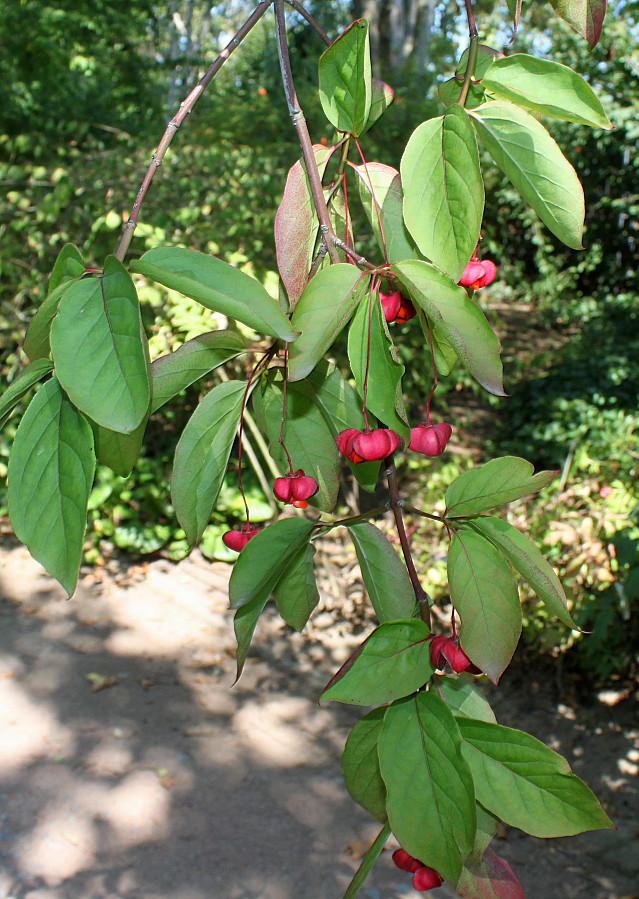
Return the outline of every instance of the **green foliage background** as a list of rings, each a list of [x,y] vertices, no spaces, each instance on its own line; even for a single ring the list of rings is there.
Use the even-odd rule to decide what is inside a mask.
[[[637,47],[639,4],[617,1],[610,10],[601,44],[593,51],[562,22],[552,22],[544,6],[531,9],[511,49],[547,54],[581,72],[598,91],[616,128],[611,133],[546,121],[584,182],[587,206],[586,250],[577,253],[559,245],[496,172],[488,187],[483,252],[499,265],[499,281],[479,298],[497,318],[502,318],[509,400],[489,401],[457,370],[441,384],[435,401],[442,416],[449,409],[480,455],[511,453],[526,456],[538,466],[560,468],[562,494],[550,487],[545,507],[522,506],[531,532],[550,542],[552,559],[573,590],[576,616],[594,635],[574,648],[600,679],[637,664],[639,606],[637,402],[639,391],[639,318],[636,288],[639,230],[639,54]],[[10,88],[0,109],[0,329],[0,389],[12,381],[21,366],[19,347],[26,325],[45,294],[47,277],[60,246],[75,242],[91,265],[112,251],[168,112],[165,107],[170,77],[187,72],[184,59],[167,45],[167,13],[154,2],[20,0],[9,4],[0,22],[0,76]],[[276,290],[272,224],[287,170],[299,156],[280,87],[271,22],[268,16],[217,78],[184,127],[153,183],[131,251],[136,254],[167,241],[213,253],[256,274],[269,289]],[[102,469],[92,496],[86,559],[98,559],[103,540],[134,552],[166,551],[175,558],[187,550],[169,502],[168,474],[175,441],[209,381],[192,387],[176,408],[153,415],[143,457],[129,483]],[[435,87],[452,74],[460,51],[455,6],[438,6],[427,74],[417,82],[409,70],[394,72],[395,102],[366,139],[366,156],[397,166],[408,135],[421,121],[441,111]],[[174,294],[143,287],[145,321],[156,356],[211,327],[211,314]],[[309,29],[295,24],[291,50],[299,94],[315,141],[332,139],[313,86],[321,43]],[[196,69],[211,63],[221,33],[241,11],[242,3],[214,5],[211,39],[191,62],[189,84],[176,87],[183,97]],[[570,568],[575,547],[557,538],[556,520],[595,522],[583,539],[592,563],[587,570]],[[466,464],[464,455],[447,459],[426,476],[416,474],[416,488],[438,500],[438,491]],[[229,482],[203,547],[214,553],[225,520],[239,510],[238,496]],[[485,42],[500,49],[511,39],[501,10],[478,12]],[[550,635],[542,611],[527,603],[527,636],[543,648]],[[349,3],[331,2],[315,10],[331,33],[349,19]],[[408,397],[417,407],[428,390],[421,367],[412,364],[406,382]],[[404,362],[423,344],[416,325],[397,326]],[[269,516],[269,507],[250,472],[248,484],[255,520]],[[18,419],[15,415],[0,434],[0,476],[6,474],[6,457]],[[363,229],[357,249],[374,256],[372,237]],[[617,584],[590,573],[593,568],[610,571]],[[0,514],[7,512],[0,487]]]

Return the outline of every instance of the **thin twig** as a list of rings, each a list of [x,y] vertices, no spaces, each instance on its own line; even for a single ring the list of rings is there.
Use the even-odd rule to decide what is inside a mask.
[[[328,46],[333,42],[310,13],[296,0],[286,0],[284,1],[303,17],[316,32],[324,43]]]
[[[379,506],[365,513],[359,514],[341,519],[337,519],[333,521],[319,520],[313,524],[313,528],[343,526],[347,527],[360,522],[366,522],[381,515],[385,514],[388,510],[386,506]]]
[[[431,622],[430,607],[432,600],[422,587],[415,567],[407,537],[402,511],[403,503],[400,496],[396,470],[392,454],[386,458],[386,474],[389,490],[389,506],[394,516],[397,531],[404,559],[416,598],[419,603],[421,619],[430,627]]]
[[[459,106],[464,106],[466,101],[477,59],[479,45],[478,40],[478,32],[475,20],[472,4],[472,0],[465,0],[465,4],[468,24],[470,41],[468,53],[468,58],[460,95],[457,102]]]
[[[286,28],[283,4],[285,0],[275,0],[274,4],[278,53],[283,85],[290,116],[299,141],[313,201],[320,225],[320,230],[332,264],[339,263],[340,259],[334,242],[336,238],[330,222],[330,218],[323,192],[322,184],[315,158],[312,143],[304,115],[299,105],[294,86],[286,35]]]
[[[161,164],[165,154],[185,118],[189,115],[198,100],[208,85],[231,54],[262,17],[274,0],[262,0],[256,8],[220,53],[202,78],[181,104],[177,113],[170,121],[158,146],[153,154],[149,167],[139,189],[115,254],[116,258],[122,262],[128,251],[137,224],[141,206],[156,171]]]
[[[333,236],[333,244],[343,250],[343,252],[359,265],[363,266],[373,271],[377,271],[378,267],[371,263],[364,257],[360,255],[343,241],[336,236]]]

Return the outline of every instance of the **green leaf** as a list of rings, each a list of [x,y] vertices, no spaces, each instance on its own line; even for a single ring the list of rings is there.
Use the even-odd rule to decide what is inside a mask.
[[[186,342],[175,351],[155,359],[151,365],[152,389],[151,412],[155,411],[183,390],[224,363],[244,352],[246,347],[242,338],[233,332],[222,330],[202,334]]]
[[[409,435],[409,428],[401,388],[401,381],[405,367],[399,362],[385,322],[382,316],[380,303],[374,298],[367,296],[361,300],[349,329],[348,340],[348,357],[358,390],[362,393],[367,370],[367,355],[370,350],[370,364],[368,368],[368,386],[366,406],[369,411],[407,442]]]
[[[217,501],[240,419],[246,383],[238,381],[228,381],[217,385],[202,399],[186,425],[176,448],[171,484],[171,496],[177,517],[191,546],[199,542]]]
[[[457,610],[461,619],[460,644],[471,660],[496,684],[511,660],[520,637],[522,625],[522,614],[516,581],[506,560],[494,546],[480,535],[468,529],[461,529],[452,537],[448,557],[448,574],[452,604]]]
[[[461,738],[457,721],[443,702],[431,692],[422,692],[407,699],[394,703],[386,711],[378,746],[380,769],[387,791],[386,807],[392,832],[407,852],[438,871],[444,879],[456,884],[461,873],[464,860],[473,848],[476,826],[475,800],[472,775],[461,751]]]
[[[83,275],[86,267],[81,253],[75,245],[76,244],[68,243],[62,247],[54,264],[49,281],[49,288],[47,291],[47,297],[62,284],[66,281],[73,281]]]
[[[433,353],[439,377],[445,377],[451,372],[458,359],[456,350],[444,336],[433,322],[428,320],[424,313],[420,309],[419,320],[430,349],[430,341],[432,338]],[[430,339],[429,336],[429,327],[430,329]]]
[[[317,217],[307,174],[302,160],[298,160],[289,170],[282,199],[276,213],[274,227],[277,267],[292,305],[295,305],[307,285],[308,275],[314,256],[319,223]],[[313,150],[320,177],[323,178],[329,160],[336,147],[314,145]]]
[[[422,123],[410,137],[403,154],[400,167],[404,198],[404,219],[408,230],[423,254],[457,282],[477,245],[484,207],[484,192],[475,133],[467,113],[461,106],[453,105],[448,108],[445,115]]]
[[[362,887],[374,865],[383,850],[391,831],[389,826],[385,825],[380,832],[364,856],[360,865],[348,887],[343,899],[355,899],[359,894]]]
[[[356,306],[368,284],[368,279],[354,266],[348,263],[339,263],[321,271],[308,283],[295,308],[292,321],[294,328],[302,333],[289,349],[289,377],[291,381],[297,381],[307,376],[330,347],[350,319]]]
[[[386,708],[376,708],[360,719],[351,730],[344,748],[341,765],[345,785],[351,797],[356,802],[383,824],[386,820],[386,789],[381,776],[377,748]]]
[[[394,91],[392,87],[380,79],[371,78],[371,104],[368,119],[364,131],[367,131],[383,114],[393,101],[394,97]]]
[[[238,608],[234,616],[234,630],[237,642],[236,659],[237,670],[236,675],[236,683],[241,675],[252,639],[258,620],[268,601],[268,596],[264,597],[258,597]]]
[[[574,835],[588,830],[611,827],[611,822],[588,787],[572,773],[566,760],[530,735],[515,729],[491,723],[459,718],[458,723],[464,741],[463,752],[472,771],[478,800],[484,807],[506,823],[536,837],[554,837]]]
[[[53,366],[48,359],[38,359],[25,367],[4,392],[0,397],[0,427],[3,425],[15,407],[33,386],[53,370]]]
[[[418,609],[414,591],[405,566],[386,536],[375,526],[367,521],[348,526],[349,533],[355,547],[363,579],[373,607],[380,622],[414,617]]]
[[[500,355],[501,346],[479,306],[469,298],[465,289],[455,284],[443,273],[429,263],[419,260],[407,260],[394,265],[393,269],[413,303],[424,311],[433,326],[433,333],[444,338],[455,351],[463,363],[477,381],[489,392],[498,396],[505,396]]]
[[[52,293],[62,284],[66,281],[77,279],[85,272],[85,264],[78,248],[74,245],[69,243],[63,246],[57,257],[50,277],[47,294],[48,296]]]
[[[80,282],[80,278],[74,279],[64,279],[45,299],[30,322],[26,332],[23,350],[31,362],[50,357],[50,332],[52,322],[57,313],[61,299],[67,291],[75,284],[92,282]]]
[[[356,21],[332,43],[319,59],[319,93],[323,111],[330,122],[337,130],[351,133],[357,136],[364,130],[368,122],[371,108],[372,91],[371,84],[371,69],[368,24],[365,20],[361,19]]]
[[[517,105],[564,120],[607,129],[613,128],[602,105],[588,83],[576,72],[564,65],[550,60],[541,59],[522,52],[495,61],[482,82],[482,86],[498,97],[512,102]]]
[[[438,96],[442,103],[447,107],[456,104],[461,94],[463,79],[453,77],[439,84],[438,89]],[[471,81],[465,104],[466,109],[474,108],[485,102],[487,98],[481,84],[474,85]]]
[[[139,458],[147,423],[146,416],[139,426],[132,432],[125,434],[103,428],[91,422],[94,438],[96,458],[99,463],[105,465],[122,477],[128,477]]]
[[[446,490],[446,517],[458,517],[477,514],[537,492],[552,482],[557,475],[557,471],[542,471],[533,475],[534,468],[531,463],[519,457],[507,456],[494,459],[473,469],[468,470],[455,479]]]
[[[89,424],[84,417],[67,399],[55,377],[40,388],[27,409],[16,433],[8,467],[8,499],[11,524],[18,539],[27,546],[31,554],[60,583],[70,596],[75,590],[82,553],[88,500],[95,469],[92,432]]]
[[[504,58],[504,55],[490,46],[479,44],[477,50],[477,55],[472,75],[473,81],[482,81],[486,76],[486,74],[495,60],[499,58]],[[463,81],[469,57],[469,48],[465,48],[458,62],[455,73],[456,77]]]
[[[313,561],[316,551],[314,546],[309,543],[301,549],[291,562],[285,573],[273,590],[273,596],[279,613],[285,622],[299,632],[303,630],[311,614],[316,607],[320,598],[315,576]]]
[[[465,899],[525,899],[524,893],[520,883],[514,874],[508,862],[498,856],[491,850],[486,848],[482,855],[468,859],[461,876],[455,887],[457,893]]]
[[[575,171],[545,128],[532,115],[505,101],[494,101],[485,104],[471,111],[482,143],[521,196],[539,216],[552,233],[568,246],[581,250],[584,218],[584,200],[582,187]]]
[[[549,0],[558,16],[564,20],[586,39],[591,49],[595,47],[600,38],[607,7],[607,0]]]
[[[465,717],[494,722],[496,718],[488,702],[475,684],[474,680],[468,680],[461,676],[439,676],[434,683],[434,687],[440,697],[449,707],[456,717]]]
[[[533,542],[529,538],[507,522],[492,516],[482,516],[469,520],[468,524],[481,534],[502,552],[544,603],[549,611],[567,626],[578,629],[567,608],[567,599],[561,583],[550,565]]]
[[[322,700],[334,700],[351,704],[368,705],[386,703],[414,692],[424,685],[432,675],[433,671],[429,655],[430,645],[427,639],[430,633],[428,626],[419,619],[407,619],[399,621],[385,622],[377,627],[366,640],[351,661],[338,672],[321,695]]]
[[[323,511],[333,511],[339,490],[340,461],[333,435],[321,411],[314,401],[314,394],[305,381],[287,384],[287,400],[283,439],[292,459],[294,471],[300,469],[317,480],[319,487],[318,493],[308,500],[311,505]],[[279,440],[282,419],[283,397],[281,373],[263,380],[253,395],[253,405],[260,428],[268,437],[271,456],[284,474],[288,469],[288,462]]]
[[[361,400],[349,383],[342,376],[339,370],[326,360],[321,360],[304,382],[313,393],[314,401],[324,417],[333,436],[348,428],[364,429],[365,424],[361,410]],[[379,461],[359,463],[347,462],[360,486],[371,492],[375,490],[379,471]]]
[[[253,537],[241,552],[234,566],[229,585],[229,598],[231,608],[235,609],[256,601],[267,600],[299,551],[309,542],[313,528],[312,524],[305,519],[294,517],[279,520],[269,525]]]
[[[130,277],[120,262],[113,257],[107,257],[103,278],[73,283],[64,295],[51,328],[51,345],[57,377],[72,402],[93,421],[107,429],[127,433],[135,430],[147,415],[150,401],[150,374],[136,291]]]
[[[404,224],[403,215],[403,196],[399,172],[390,166],[377,162],[372,162],[357,166],[351,166],[357,175],[360,199],[381,251],[390,262],[420,255]]]
[[[148,251],[138,261],[131,263],[131,270],[139,273],[198,302],[205,307],[224,314],[241,322],[259,332],[288,341],[298,336],[276,300],[271,297],[260,283],[248,275],[219,259],[194,250],[177,247],[160,247]]]

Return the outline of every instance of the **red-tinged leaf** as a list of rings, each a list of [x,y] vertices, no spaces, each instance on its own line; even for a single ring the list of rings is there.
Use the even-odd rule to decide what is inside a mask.
[[[309,270],[312,262],[318,227],[318,222],[314,207],[307,175],[300,159],[289,170],[282,199],[276,214],[274,229],[277,265],[291,304],[295,304],[306,286]],[[322,178],[329,160],[335,148],[317,145],[313,149],[320,174]]]
[[[558,16],[569,24],[586,39],[591,49],[595,47],[600,38],[607,7],[607,0],[549,0]]]
[[[524,890],[507,862],[488,848],[480,861],[470,858],[466,863],[456,887],[456,891],[462,899],[525,899]]]

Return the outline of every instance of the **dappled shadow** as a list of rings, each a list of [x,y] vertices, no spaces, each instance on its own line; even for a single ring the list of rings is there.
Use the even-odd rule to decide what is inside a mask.
[[[309,637],[291,633],[272,613],[261,623],[244,675],[234,688],[233,629],[225,592],[229,569],[193,557],[175,567],[159,560],[125,585],[82,583],[73,601],[66,600],[61,591],[16,544],[0,554],[4,562],[0,579],[0,792],[2,796],[0,899],[308,899],[340,899],[357,863],[346,849],[359,856],[378,827],[349,800],[339,775],[339,757],[349,725],[360,715],[356,708],[318,706],[316,699],[331,670],[341,663],[358,638],[335,626],[311,627]],[[633,881],[623,866],[632,856],[623,840],[637,824],[636,798],[637,733],[622,716],[623,705],[573,712],[539,685],[507,682],[492,696],[500,721],[527,729],[563,753],[603,799],[620,827],[620,834],[584,835],[566,840],[540,841],[510,831],[495,850],[515,864],[531,899],[541,895],[618,899],[628,894]],[[366,899],[416,898],[408,878],[392,866],[387,852],[361,895]],[[437,899],[453,895],[446,887],[430,894]]]
[[[81,585],[72,601],[18,547],[6,555],[1,578],[0,725],[0,790],[2,794],[0,845],[5,853],[0,894],[18,899],[97,899],[120,896],[159,899],[340,897],[356,865],[343,853],[349,841],[371,837],[377,828],[355,810],[341,783],[338,761],[348,722],[356,716],[348,710],[322,709],[315,703],[317,677],[289,676],[296,660],[270,668],[253,660],[235,689],[232,630],[225,592],[227,570],[207,567],[198,572],[191,562],[168,571],[162,562],[152,564],[144,581],[120,589],[88,590]],[[260,641],[285,642],[279,625],[265,628]],[[389,867],[386,879],[393,896],[399,875]]]

